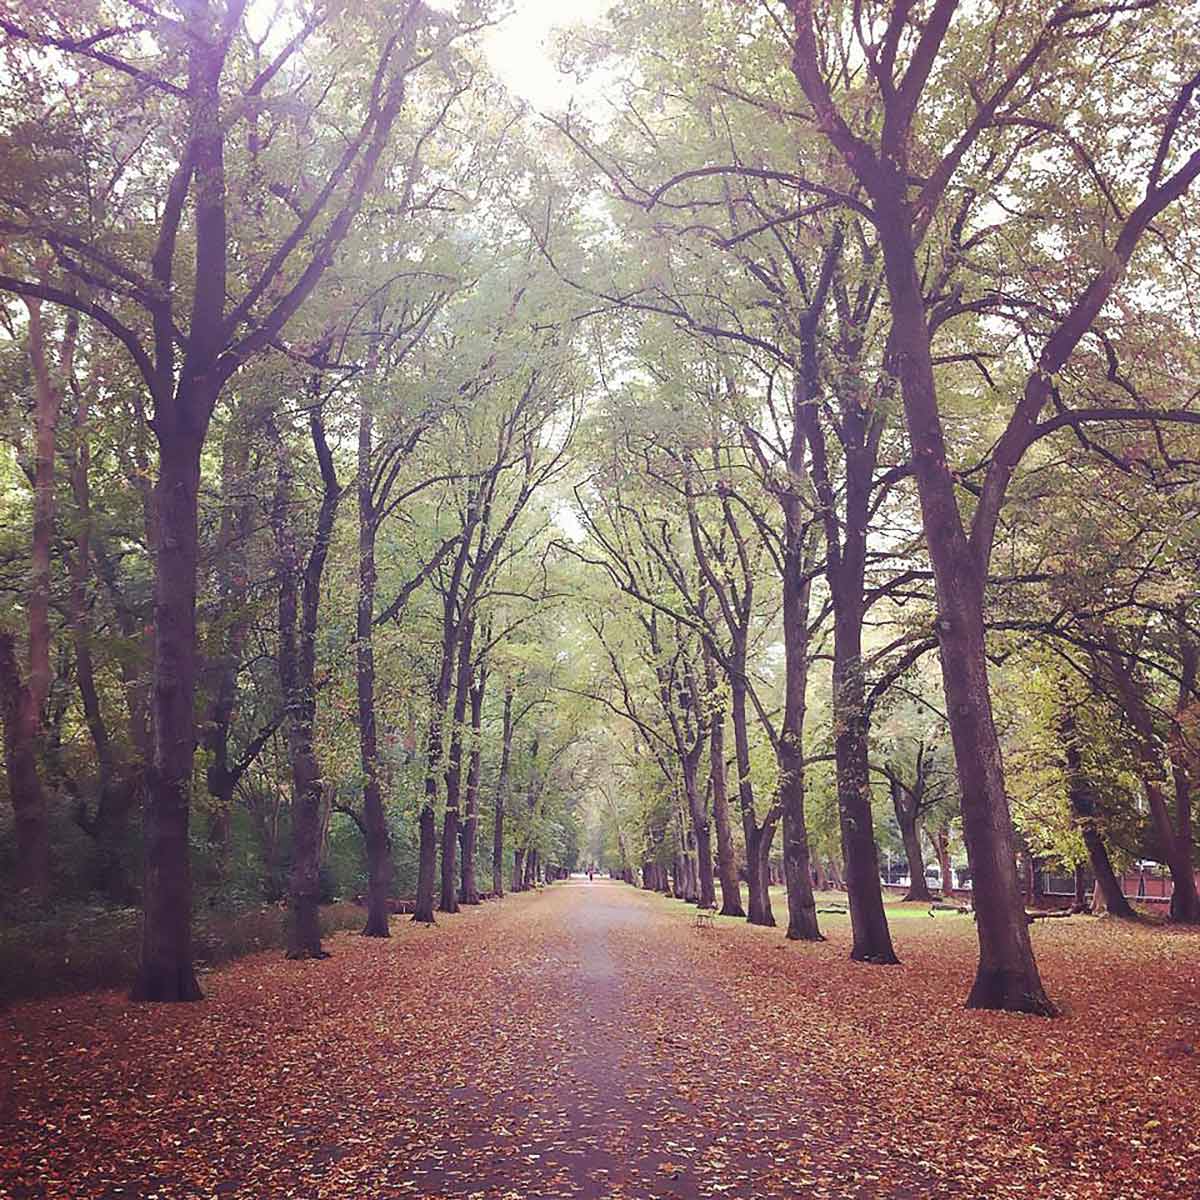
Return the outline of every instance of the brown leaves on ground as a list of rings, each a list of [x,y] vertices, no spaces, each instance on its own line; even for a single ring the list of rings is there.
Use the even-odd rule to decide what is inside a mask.
[[[429,930],[398,921],[390,943],[341,934],[328,962],[288,963],[273,953],[243,960],[208,976],[204,1004],[176,1007],[134,1005],[112,992],[27,1004],[0,1015],[0,1197],[208,1198],[595,1197],[1026,1197],[1065,1200],[1163,1200],[1200,1195],[1200,1007],[1197,935],[1078,918],[1037,924],[1032,933],[1047,986],[1066,1014],[1054,1022],[963,1009],[974,966],[974,930],[964,917],[896,918],[892,929],[904,966],[884,968],[849,963],[846,919],[827,919],[824,945],[785,943],[780,933],[721,919],[716,930],[695,930],[686,906],[616,884],[570,883],[466,912]]]

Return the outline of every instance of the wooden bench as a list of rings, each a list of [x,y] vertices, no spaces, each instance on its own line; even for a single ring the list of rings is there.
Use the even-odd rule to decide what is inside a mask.
[[[706,928],[711,929],[715,929],[715,918],[717,914],[717,905],[714,903],[708,906],[698,908],[694,916],[693,927],[702,929]]]

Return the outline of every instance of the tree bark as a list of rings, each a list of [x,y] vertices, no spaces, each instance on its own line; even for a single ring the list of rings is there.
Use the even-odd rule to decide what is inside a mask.
[[[207,845],[206,883],[219,887],[227,872],[232,805],[240,771],[230,760],[230,737],[238,699],[237,683],[244,645],[249,632],[251,610],[245,595],[247,580],[245,545],[251,521],[251,502],[247,479],[251,431],[235,410],[224,435],[221,457],[221,513],[218,534],[213,556],[216,603],[206,646],[203,679],[207,702],[200,739],[208,760],[206,783],[210,799]]]
[[[35,383],[34,476],[34,506],[29,584],[26,595],[29,633],[29,672],[27,685],[38,727],[49,695],[52,679],[49,614],[51,593],[51,557],[55,518],[56,433],[61,405],[61,389],[55,385],[49,365],[40,301],[27,298],[30,356]],[[77,316],[71,313],[64,342],[64,367],[70,370]]]
[[[92,547],[92,524],[90,498],[87,388],[76,388],[77,400],[74,422],[76,445],[70,468],[70,480],[75,509],[75,551],[69,558],[71,625],[78,689],[98,768],[99,798],[94,815],[88,815],[82,801],[76,814],[78,822],[92,838],[95,845],[94,886],[117,904],[129,905],[137,898],[124,861],[129,819],[138,801],[138,778],[141,772],[133,768],[115,748],[103,715],[95,678],[88,593]]]
[[[5,759],[10,798],[13,806],[16,849],[16,888],[39,904],[49,898],[50,886],[49,838],[45,798],[37,765],[36,712],[30,690],[21,678],[13,635],[0,629],[0,714],[4,725]]]
[[[416,922],[434,924],[434,906],[437,883],[436,807],[438,792],[438,779],[444,747],[443,726],[450,695],[459,640],[463,627],[456,615],[459,593],[470,550],[470,534],[465,530],[454,564],[450,580],[443,595],[442,643],[438,677],[433,692],[427,740],[424,800],[419,821],[420,840],[417,896],[412,919]],[[445,888],[445,861],[443,857],[443,892]]]
[[[503,857],[505,808],[507,801],[510,781],[513,728],[512,710],[514,695],[512,687],[505,687],[502,732],[502,754],[494,804],[492,861],[492,883],[494,895],[504,897]]]
[[[460,816],[462,799],[464,726],[471,688],[474,624],[465,617],[459,647],[450,743],[446,776],[446,805],[443,820],[439,911],[453,913],[458,911],[458,862]]]
[[[121,752],[111,737],[101,706],[92,653],[92,621],[88,593],[93,552],[93,527],[90,491],[89,405],[87,387],[77,387],[74,426],[76,445],[70,472],[76,527],[75,553],[69,557],[71,621],[77,684],[98,767],[99,795],[94,814],[89,814],[81,801],[75,819],[93,839],[95,851],[93,875],[94,887],[117,904],[132,905],[140,899],[131,876],[129,822],[140,801],[148,755],[149,732],[145,727],[145,688],[137,667],[123,661],[120,669],[127,701],[133,757]],[[118,601],[117,618],[122,634],[133,641],[147,638],[125,606]]]
[[[1104,657],[1110,681],[1134,731],[1135,751],[1156,837],[1162,846],[1173,885],[1169,916],[1172,922],[1191,924],[1200,923],[1200,895],[1197,891],[1193,864],[1190,810],[1190,787],[1171,746],[1168,754],[1175,791],[1176,817],[1173,821],[1165,790],[1164,756],[1154,725],[1154,718],[1139,681],[1110,645],[1110,650]]]
[[[292,776],[292,861],[288,895],[288,932],[286,954],[289,959],[328,958],[321,942],[319,921],[320,873],[328,798],[314,744],[316,705],[316,640],[319,618],[321,583],[341,493],[318,408],[310,411],[309,428],[322,479],[323,491],[312,542],[301,580],[291,504],[292,480],[288,452],[282,438],[275,436],[279,456],[277,488],[273,516],[279,564],[279,674],[287,712],[287,744]]]
[[[482,713],[487,677],[486,669],[481,664],[475,673],[470,686],[470,705],[472,742],[468,762],[466,793],[466,817],[462,833],[461,902],[470,905],[480,904],[480,898],[476,878],[476,861],[479,815],[479,791],[482,755],[481,747],[482,727]]]
[[[774,832],[774,819],[770,818],[760,827],[757,818],[752,784],[745,684],[736,674],[742,667],[736,666],[735,677],[731,681],[731,705],[735,739],[735,757],[738,773],[738,792],[746,849],[746,865],[748,889],[748,924],[775,926],[768,888],[767,861]],[[737,663],[745,663],[742,656]]]
[[[358,599],[356,613],[356,686],[360,763],[363,779],[362,825],[368,870],[367,915],[363,936],[383,938],[389,937],[389,898],[393,877],[391,841],[382,795],[375,698],[374,628],[377,577],[375,550],[378,522],[373,493],[373,413],[369,397],[360,400],[356,488],[358,505]]]
[[[909,889],[903,899],[907,901],[931,902],[933,898],[928,887],[920,844],[917,811],[919,801],[917,796],[908,794],[898,778],[889,776],[889,788],[894,811],[900,831],[907,862],[910,881]]]
[[[696,874],[694,885],[689,885],[689,892],[701,907],[711,907],[715,902],[715,892],[710,820],[705,796],[701,793],[698,782],[698,761],[703,745],[702,741],[697,743],[696,753],[687,755],[682,764],[683,782],[692,832],[695,842],[696,858],[695,862]]]
[[[142,957],[131,995],[134,1000],[187,1001],[202,998],[192,965],[191,926],[191,872],[189,848],[189,806],[195,743],[194,701],[196,678],[196,601],[198,513],[200,455],[207,418],[198,429],[180,420],[179,410],[155,418],[160,450],[159,476],[155,491],[159,541],[156,551],[155,615],[155,658],[153,689],[153,757],[143,811],[144,880]],[[208,398],[187,397],[177,407],[190,416],[196,408],[212,412]]]
[[[418,885],[412,920],[419,923],[434,924],[434,887],[437,858],[436,814],[427,789],[426,799],[421,808],[418,821],[419,834]],[[428,790],[429,780],[427,775],[426,786]]]
[[[844,580],[837,590],[847,592],[834,621],[833,708],[837,788],[846,885],[853,933],[852,960],[894,965],[899,961],[893,949],[882,898],[877,848],[874,836],[869,779],[869,742],[861,643],[863,613],[861,606],[865,537],[852,537],[848,529],[839,571],[853,577],[847,585]],[[831,576],[839,572],[831,565]]]
[[[740,885],[737,872],[729,808],[725,759],[724,712],[718,708],[711,716],[709,752],[710,781],[712,785],[712,809],[717,835],[717,860],[722,899],[721,914],[740,917],[746,916],[741,902]],[[710,693],[715,676],[710,673]]]
[[[928,549],[933,567],[938,605],[937,625],[944,692],[959,778],[964,832],[972,875],[980,958],[967,1006],[1054,1015],[1056,1010],[1046,995],[1035,963],[1015,868],[1013,829],[990,699],[983,614],[983,579],[960,519],[938,409],[928,328],[907,213],[902,201],[907,189],[901,180],[889,180],[893,200],[882,202],[877,212],[893,321],[893,340]]]
[[[748,906],[747,921],[751,924],[773,927],[776,923],[773,914],[770,896],[769,856],[775,828],[772,823],[748,832],[747,837],[746,866]]]
[[[883,257],[891,316],[890,350],[899,380],[926,540],[935,579],[938,630],[944,691],[959,777],[964,833],[973,876],[980,958],[967,1006],[1053,1015],[1056,1011],[1046,995],[1036,966],[1016,876],[1012,824],[990,700],[983,615],[983,588],[991,541],[988,513],[978,528],[979,554],[968,538],[957,503],[940,416],[925,303],[917,262],[917,229],[909,202],[908,138],[924,75],[885,99],[886,116],[878,149],[853,134],[836,108],[822,72],[811,3],[796,2],[792,66],[797,79],[816,112],[818,126],[869,193]],[[942,6],[921,45],[935,56],[950,10]],[[1007,457],[988,481],[992,494],[1003,494]]]
[[[807,577],[808,537],[797,496],[790,489],[781,494],[785,523],[783,543],[783,611],[785,690],[784,711],[776,751],[779,773],[779,805],[782,815],[783,839],[783,865],[787,891],[788,921],[786,936],[789,940],[824,941],[819,929],[812,885],[811,858],[805,817],[805,772],[803,730],[806,710],[809,648],[808,627],[811,585]],[[789,461],[792,476],[797,478],[802,470],[802,433],[797,425]]]
[[[1175,923],[1200,924],[1200,892],[1197,888],[1195,876],[1191,812],[1192,787],[1189,773],[1180,763],[1172,762],[1172,769],[1175,797],[1175,818],[1171,868],[1173,887],[1169,911],[1170,920]]]
[[[778,753],[781,776],[782,831],[783,835],[783,867],[788,899],[788,926],[786,936],[789,940],[824,941],[818,925],[813,887],[811,861],[804,812],[803,754],[797,753],[792,739],[786,736],[781,742]]]
[[[0,632],[0,684],[4,723],[6,767],[15,823],[18,889],[39,904],[50,898],[50,862],[47,808],[37,760],[43,713],[52,682],[50,625],[51,559],[55,519],[56,432],[61,404],[61,392],[52,379],[39,300],[26,299],[29,322],[29,353],[35,387],[34,439],[34,503],[29,582],[24,596],[28,622],[28,679],[22,681],[12,635]],[[65,367],[69,370],[78,318],[71,313],[64,342]]]
[[[950,898],[954,889],[953,869],[949,851],[949,830],[944,827],[934,833],[933,841],[939,864],[942,886],[942,893],[946,900]]]

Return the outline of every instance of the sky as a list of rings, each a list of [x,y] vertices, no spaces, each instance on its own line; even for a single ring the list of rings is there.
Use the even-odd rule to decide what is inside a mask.
[[[577,85],[572,77],[560,74],[555,67],[550,35],[554,28],[580,23],[584,24],[598,21],[612,5],[613,0],[513,0],[513,13],[484,37],[486,52],[493,67],[512,91],[528,101],[534,108],[553,111],[562,109]],[[433,0],[434,7],[453,9],[455,0]]]

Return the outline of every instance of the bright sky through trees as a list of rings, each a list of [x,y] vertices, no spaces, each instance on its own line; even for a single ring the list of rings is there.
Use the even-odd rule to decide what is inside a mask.
[[[611,5],[611,0],[515,0],[512,11],[485,40],[486,51],[493,67],[508,87],[539,109],[556,110],[564,108],[571,97],[584,89],[572,77],[558,70],[553,43],[555,28],[598,21]],[[431,7],[452,11],[457,7],[457,0],[431,0]]]

